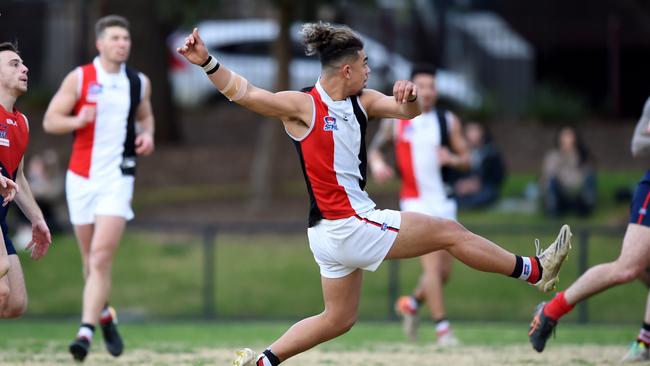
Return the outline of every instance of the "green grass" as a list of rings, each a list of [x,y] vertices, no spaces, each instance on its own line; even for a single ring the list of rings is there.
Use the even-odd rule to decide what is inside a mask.
[[[268,344],[287,330],[291,323],[285,322],[160,322],[152,323],[123,324],[120,328],[124,338],[128,339],[130,348],[143,348],[166,349],[170,351],[209,347],[238,347],[244,345],[261,345]],[[26,350],[35,351],[53,340],[67,342],[75,330],[75,323],[71,321],[51,321],[19,320],[2,322],[1,327],[3,334],[11,334],[11,337],[0,337],[0,349],[10,349],[19,345]],[[477,345],[506,345],[527,343],[527,323],[477,323],[455,322],[454,327],[458,337],[468,344]],[[637,330],[635,326],[607,325],[593,325],[583,326],[562,324],[558,329],[556,338],[552,341],[556,344],[624,344],[634,338]],[[326,349],[357,348],[366,347],[373,343],[394,342],[404,342],[404,337],[397,322],[365,322],[361,321],[350,332],[320,347]],[[431,327],[422,326],[420,344],[435,338],[435,330]]]
[[[322,311],[322,299],[318,269],[310,251],[305,232],[293,235],[252,234],[248,235],[219,234],[213,260],[216,265],[213,290],[216,315],[220,318],[269,318],[293,319]],[[199,235],[127,231],[115,262],[111,300],[128,319],[148,319],[178,317],[199,317],[203,314],[204,256]],[[527,320],[536,303],[550,297],[518,281],[498,275],[479,273],[456,261],[452,279],[446,289],[446,303],[450,318],[469,320]],[[55,244],[45,258],[37,263],[22,255],[30,299],[28,314],[34,316],[63,316],[80,313],[82,285],[80,259],[76,243],[70,235],[55,237]],[[460,221],[480,234],[487,229],[486,236],[513,252],[531,256],[534,250],[533,239],[538,236],[544,246],[553,239],[561,222],[546,219],[540,214],[528,214],[493,211],[461,212]],[[634,283],[613,289],[595,297],[587,303],[590,319],[597,322],[639,322],[648,291],[639,284]],[[577,236],[579,227],[589,226],[598,228],[626,221],[628,205],[614,202],[612,193],[617,187],[633,185],[640,176],[636,172],[610,172],[599,176],[600,202],[596,215],[587,219],[569,217],[563,220],[573,225]],[[377,272],[365,274],[360,313],[362,319],[386,319],[392,308],[388,293],[389,263],[384,263]],[[593,236],[590,240],[588,265],[614,260],[620,251],[621,235]],[[399,261],[399,293],[408,293],[416,283],[420,272],[418,259]],[[562,272],[560,290],[571,283],[578,275],[578,239],[576,235],[574,250]],[[533,175],[511,175],[503,192],[512,197],[521,193]],[[182,190],[181,198],[191,198],[196,191]],[[553,230],[528,229],[547,225]],[[217,191],[217,195],[229,191],[227,187]],[[578,319],[575,311],[567,320]],[[377,194],[388,194],[393,187]]]
[[[214,299],[218,316],[224,318],[252,317],[291,318],[313,314],[322,311],[322,299],[318,269],[310,252],[304,235],[222,235],[217,239]],[[194,238],[156,234],[132,233],[126,236],[115,263],[111,302],[132,318],[155,318],[175,316],[200,316],[202,312],[203,260],[201,247]],[[452,279],[446,290],[446,302],[450,318],[472,320],[526,320],[537,302],[549,298],[534,288],[516,280],[497,275],[478,272],[456,262]],[[69,236],[59,237],[47,257],[37,263],[23,257],[30,299],[29,315],[70,315],[80,312],[81,282],[79,257],[76,246]],[[600,322],[618,321],[637,322],[642,313],[647,291],[639,284],[631,284],[603,293],[589,302],[590,319]],[[377,272],[365,274],[360,313],[365,319],[385,319],[390,311],[388,292],[389,263],[384,263]],[[590,243],[589,264],[615,259],[618,253],[620,238],[594,237]],[[533,254],[532,240],[535,233],[523,235],[498,235],[490,237],[516,253]],[[400,287],[402,293],[410,292],[420,273],[418,259],[400,261]],[[564,287],[577,277],[577,254],[575,250],[563,270],[560,288]],[[543,243],[553,240],[553,234],[540,236]],[[576,319],[573,313],[568,319]]]

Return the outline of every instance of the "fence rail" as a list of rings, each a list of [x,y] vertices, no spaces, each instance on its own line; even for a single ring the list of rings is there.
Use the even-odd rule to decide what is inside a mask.
[[[240,221],[213,223],[192,223],[155,221],[137,221],[129,226],[129,230],[139,232],[174,233],[182,233],[200,236],[203,256],[202,293],[202,318],[207,319],[216,319],[219,313],[215,301],[218,291],[215,285],[216,271],[215,262],[218,255],[219,235],[226,234],[299,234],[306,232],[305,223],[285,221],[279,222],[248,222]],[[588,260],[591,238],[598,236],[623,239],[624,228],[597,227],[586,225],[574,225],[572,229],[574,236],[573,240],[574,250],[578,256],[578,277],[588,269]],[[540,225],[518,226],[502,225],[494,226],[471,225],[467,227],[474,232],[487,237],[495,235],[524,235],[532,233],[548,235],[554,235],[557,231],[557,225]],[[388,301],[386,305],[386,319],[395,320],[396,316],[393,310],[393,304],[400,293],[400,261],[390,261],[387,281]],[[577,308],[579,323],[587,323],[589,319],[589,312],[588,301],[582,301]]]

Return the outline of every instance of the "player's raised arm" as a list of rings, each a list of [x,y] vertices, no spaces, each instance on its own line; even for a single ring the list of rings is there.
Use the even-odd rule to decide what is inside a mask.
[[[76,69],[69,73],[63,81],[60,87],[49,104],[43,120],[43,127],[46,132],[54,134],[65,134],[83,127],[95,118],[95,107],[91,106],[83,106],[77,115],[71,115],[78,98],[79,71]]]
[[[279,118],[284,121],[297,120],[309,122],[312,116],[312,104],[309,96],[304,93],[293,91],[285,91],[274,93],[254,86],[243,77],[230,70],[225,66],[220,64],[214,55],[209,55],[196,27],[193,32],[185,38],[185,42],[181,47],[177,48],[177,52],[186,58],[190,62],[203,68],[212,82],[222,94],[229,99],[255,112],[270,117]]]
[[[417,99],[417,87],[411,81],[405,80],[400,80],[395,82],[393,89],[393,96],[387,96],[380,92],[370,89],[365,89],[361,96],[361,100],[368,114],[369,118],[375,117],[384,118],[412,119],[421,113],[419,105],[415,102]]]

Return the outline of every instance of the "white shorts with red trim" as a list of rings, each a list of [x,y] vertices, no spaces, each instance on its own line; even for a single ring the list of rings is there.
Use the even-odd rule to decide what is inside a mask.
[[[118,216],[130,221],[134,216],[131,205],[133,195],[134,181],[134,176],[119,175],[116,178],[99,180],[87,179],[68,170],[66,177],[66,194],[70,219],[72,225],[94,224],[96,216]]]
[[[408,211],[421,213],[440,218],[457,221],[457,205],[456,201],[445,197],[440,199],[409,198],[401,199],[400,202],[400,207],[402,211]]]
[[[371,271],[375,271],[383,261],[391,248],[397,236],[401,222],[401,212],[392,210],[371,210],[362,214],[342,219],[331,220],[323,219],[315,226],[308,229],[309,244],[315,259],[319,266],[321,275],[327,278],[338,278],[346,276],[359,268]]]

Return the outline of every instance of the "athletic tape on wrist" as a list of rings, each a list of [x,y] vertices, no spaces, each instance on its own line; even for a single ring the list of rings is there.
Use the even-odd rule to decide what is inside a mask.
[[[231,101],[236,101],[242,98],[245,94],[247,89],[248,81],[243,77],[239,75],[233,71],[230,71],[230,77],[228,82],[224,88],[219,91]]]

